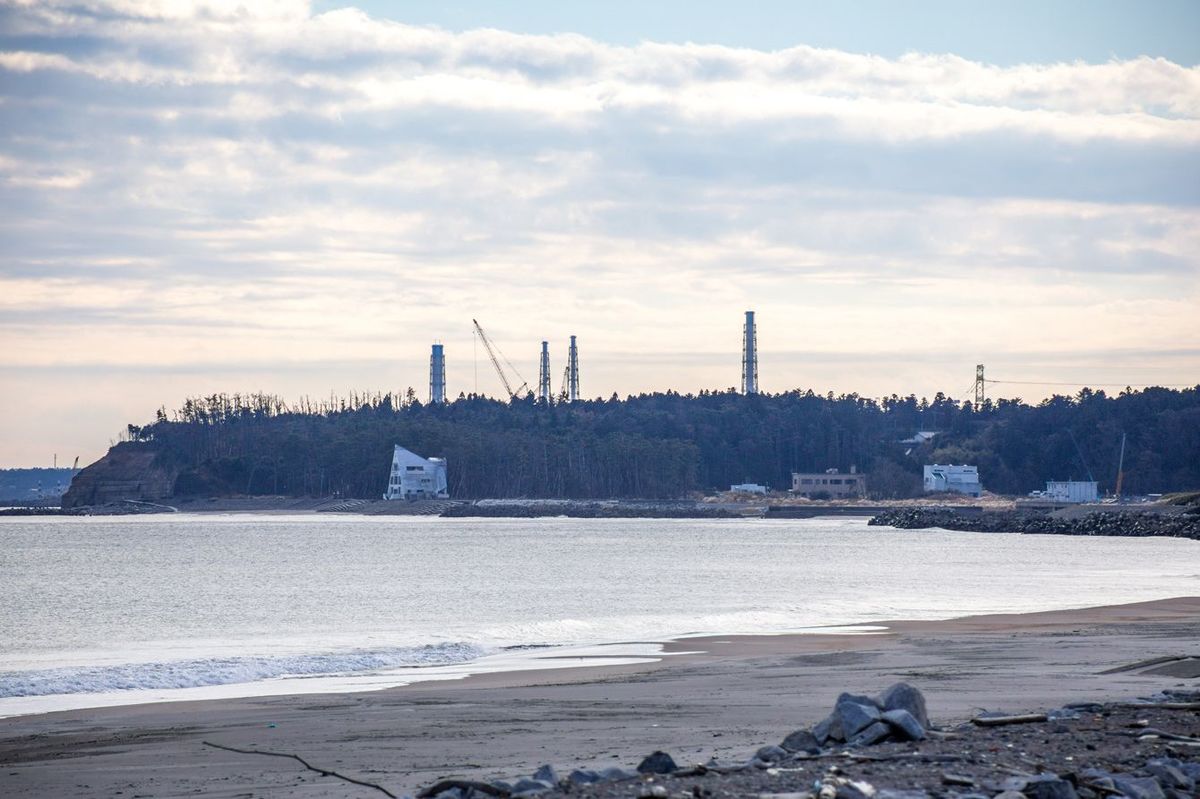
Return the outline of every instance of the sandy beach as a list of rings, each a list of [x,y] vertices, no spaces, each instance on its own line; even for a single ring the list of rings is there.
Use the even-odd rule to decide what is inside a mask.
[[[629,766],[654,749],[668,750],[681,762],[747,757],[756,748],[821,719],[841,690],[872,692],[901,679],[924,690],[934,722],[961,721],[982,709],[1017,711],[1056,707],[1071,701],[1127,699],[1172,687],[1197,687],[1196,661],[1150,662],[1200,655],[1200,596],[1126,605],[1019,615],[978,616],[938,622],[881,621],[884,633],[690,638],[666,644],[669,657],[648,665],[554,670],[552,652],[545,671],[480,675],[456,682],[420,683],[379,692],[157,704],[52,713],[0,720],[0,796],[365,796],[375,792],[308,772],[293,761],[224,752],[203,746],[202,742],[301,754],[311,762],[409,793],[445,777],[492,779],[524,774],[546,762],[561,768]]]

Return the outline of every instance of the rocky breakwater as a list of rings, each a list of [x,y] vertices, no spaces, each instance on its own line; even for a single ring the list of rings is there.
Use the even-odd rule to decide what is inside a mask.
[[[417,799],[467,799],[568,796],[601,799],[706,799],[710,797],[758,797],[762,799],[1093,799],[1193,799],[1200,794],[1200,739],[1194,730],[1200,710],[1200,691],[1174,691],[1136,702],[1079,702],[1044,712],[1014,714],[990,711],[951,727],[934,725],[927,716],[925,697],[911,685],[899,682],[877,696],[842,693],[829,716],[817,725],[792,732],[776,745],[761,746],[743,761],[681,765],[669,754],[658,750],[641,759],[636,768],[574,769],[564,776],[547,764],[530,776],[491,781],[445,779],[418,792]]]
[[[1016,511],[995,512],[991,511],[970,515],[959,513],[952,509],[932,508],[896,508],[874,516],[868,524],[906,529],[938,528],[977,532],[998,532],[1092,536],[1117,536],[1138,537],[1161,536],[1178,537],[1200,540],[1200,515],[1121,511],[1100,511],[1073,518],[1058,518],[1045,514]]]
[[[452,506],[444,510],[440,516],[452,518],[532,518],[555,517],[586,518],[739,518],[739,515],[722,508],[707,508],[694,503],[611,501],[538,500],[504,502],[493,500]]]

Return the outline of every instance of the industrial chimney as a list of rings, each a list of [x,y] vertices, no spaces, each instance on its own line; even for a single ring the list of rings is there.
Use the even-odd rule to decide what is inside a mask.
[[[433,344],[430,362],[430,404],[441,404],[446,402],[445,373],[445,364],[443,344]]]
[[[579,371],[577,345],[575,335],[570,335],[570,341],[568,363],[568,399],[572,402],[578,401],[580,397],[579,384]]]
[[[742,391],[744,395],[758,394],[758,376],[757,343],[754,311],[745,311],[745,318],[742,369]]]
[[[538,401],[548,404],[551,400],[551,383],[549,359],[549,350],[547,341],[541,341],[541,349],[538,388]]]

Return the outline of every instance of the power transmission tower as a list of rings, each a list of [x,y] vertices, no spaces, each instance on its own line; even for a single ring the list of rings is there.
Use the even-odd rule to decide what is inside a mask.
[[[976,376],[974,388],[975,397],[974,404],[974,411],[981,412],[985,403],[985,388],[984,365],[979,363],[976,367]]]

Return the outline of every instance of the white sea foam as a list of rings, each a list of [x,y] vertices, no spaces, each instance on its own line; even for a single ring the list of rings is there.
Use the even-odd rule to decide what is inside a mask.
[[[120,691],[177,689],[251,682],[284,677],[310,677],[358,674],[409,667],[440,666],[467,662],[488,654],[485,649],[468,643],[449,642],[417,647],[402,647],[297,655],[220,657],[88,667],[60,668],[0,673],[0,698]]]

